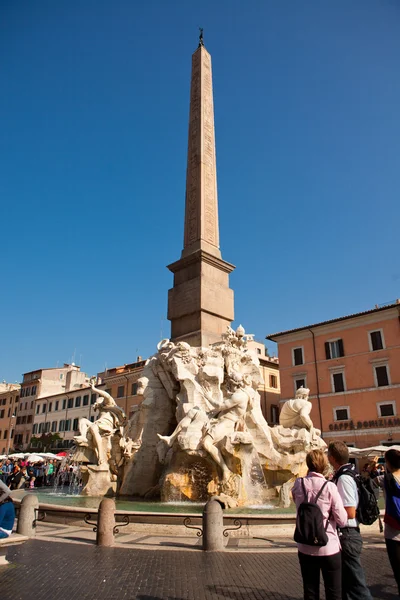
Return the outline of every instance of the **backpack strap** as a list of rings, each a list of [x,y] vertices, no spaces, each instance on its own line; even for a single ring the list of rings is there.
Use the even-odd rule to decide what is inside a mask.
[[[303,494],[306,502],[307,500],[308,502],[308,496],[305,486],[304,482],[304,478],[301,478],[301,482]]]
[[[314,502],[317,503],[317,502],[321,495],[328,482],[329,481],[325,481],[323,485],[321,487],[315,498]]]

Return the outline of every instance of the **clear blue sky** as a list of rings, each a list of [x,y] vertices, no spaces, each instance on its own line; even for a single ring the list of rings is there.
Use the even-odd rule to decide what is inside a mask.
[[[236,322],[263,340],[265,334],[364,310],[400,296],[399,232],[400,120],[400,3],[396,0],[337,0],[333,2],[286,0],[204,0],[198,3],[185,0],[79,0],[2,0],[0,7],[0,85],[1,309],[0,379],[19,381],[23,372],[75,359],[89,373],[135,360],[137,354],[149,356],[161,336],[171,332],[166,318],[167,291],[173,278],[165,266],[179,258],[182,247],[191,54],[197,46],[198,26],[204,27],[205,44],[213,59],[221,244],[223,257],[237,267],[230,280],[235,293]]]

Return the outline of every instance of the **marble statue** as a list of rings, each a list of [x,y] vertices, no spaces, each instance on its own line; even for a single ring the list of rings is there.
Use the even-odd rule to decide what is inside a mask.
[[[79,430],[80,434],[74,438],[78,446],[87,446],[93,448],[97,457],[97,464],[100,466],[108,463],[108,454],[109,444],[104,445],[104,440],[110,441],[111,436],[116,432],[116,430],[126,422],[126,417],[124,412],[116,403],[112,396],[103,390],[96,388],[92,379],[90,383],[93,392],[98,394],[102,399],[93,405],[93,409],[99,411],[99,416],[96,421],[92,423],[89,419],[83,418],[79,419]]]
[[[223,495],[231,506],[265,501],[272,495],[279,495],[283,505],[287,504],[294,478],[304,472],[306,454],[310,449],[326,446],[310,418],[309,390],[302,388],[297,391],[296,397],[283,404],[279,426],[270,427],[262,414],[259,390],[262,379],[257,355],[248,349],[247,342],[251,338],[240,325],[235,332],[230,326],[220,340],[207,348],[193,347],[182,341],[175,343],[165,338],[158,344],[156,353],[147,361],[138,384],[138,394],[143,398],[128,420],[110,395],[91,384],[93,389],[102,399],[94,407],[99,410],[99,417],[94,423],[82,418],[79,424],[80,434],[75,439],[80,452],[86,453],[87,478],[84,493],[98,495],[115,492],[124,495],[154,498],[203,501],[214,495]]]
[[[314,428],[310,415],[312,408],[312,404],[308,399],[310,391],[308,388],[301,387],[296,391],[295,398],[285,402],[281,410],[279,418],[279,424],[284,427],[289,428],[293,427],[302,428],[306,428],[308,431],[313,432]],[[320,430],[314,430],[319,434],[320,434]]]

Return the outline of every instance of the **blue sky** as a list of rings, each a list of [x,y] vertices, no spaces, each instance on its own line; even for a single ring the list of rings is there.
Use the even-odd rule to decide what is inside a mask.
[[[224,259],[237,265],[230,282],[235,294],[236,321],[262,340],[266,334],[371,308],[400,296],[399,231],[400,118],[399,38],[400,6],[398,0],[276,1],[203,0],[200,4],[182,0],[137,2],[130,0],[35,0],[1,0],[0,11],[1,92],[0,175],[2,259],[0,379],[20,380],[22,372],[56,365],[74,358],[90,374],[153,353],[161,334],[167,338],[170,330],[166,317],[168,288],[172,286],[172,275],[164,266],[179,258],[182,247],[191,54],[197,46],[198,26],[204,27],[205,44],[213,60],[221,246]]]

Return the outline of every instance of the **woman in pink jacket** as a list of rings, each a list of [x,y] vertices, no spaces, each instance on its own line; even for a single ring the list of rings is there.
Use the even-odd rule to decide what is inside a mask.
[[[320,572],[322,572],[327,600],[341,600],[341,549],[337,532],[337,526],[342,527],[346,525],[348,517],[335,484],[326,480],[323,473],[327,471],[328,463],[325,453],[321,450],[312,450],[307,454],[306,461],[309,471],[305,478],[296,480],[292,492],[297,510],[302,502],[313,502],[324,484],[326,484],[318,499],[317,504],[321,511],[328,541],[324,546],[314,546],[298,543],[298,553],[303,581],[304,600],[319,600]]]

